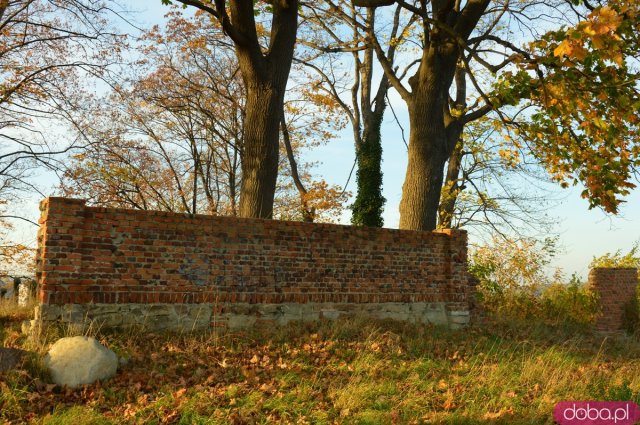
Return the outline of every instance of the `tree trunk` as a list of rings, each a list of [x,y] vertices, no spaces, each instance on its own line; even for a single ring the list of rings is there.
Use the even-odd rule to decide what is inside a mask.
[[[461,167],[463,152],[463,141],[460,137],[449,160],[439,211],[439,228],[452,228],[456,202],[458,195],[463,188],[459,183],[459,176]]]
[[[445,120],[445,110],[448,110],[449,92],[454,76],[459,53],[456,44],[446,42],[442,43],[434,43],[434,47],[424,50],[422,59],[416,74],[408,80],[412,89],[407,102],[409,115],[410,129],[407,172],[403,186],[402,198],[400,204],[400,229],[431,231],[436,229],[440,199],[444,177],[444,165],[453,151],[457,138],[450,137]]]
[[[465,97],[455,100],[455,105],[451,105],[449,93],[461,52],[461,41],[468,39],[489,5],[490,0],[469,0],[463,3],[445,0],[430,1],[431,13],[429,19],[422,19],[423,41],[422,53],[416,73],[408,79],[410,90],[403,84],[392,63],[386,56],[374,32],[370,31],[368,36],[386,76],[408,106],[410,122],[410,137],[408,151],[408,164],[400,206],[400,229],[432,231],[436,228],[440,196],[442,188],[444,164],[453,151],[457,139],[450,136],[451,125],[454,117],[451,113],[451,106],[465,105]],[[362,1],[353,3],[359,6],[376,7],[394,3],[385,1]],[[428,17],[424,2],[420,2],[423,10],[415,9],[416,16]]]
[[[372,46],[364,50],[363,62],[356,61],[356,71],[360,77],[360,111],[363,126],[362,133],[360,133],[360,119],[355,123],[356,127],[356,155],[357,169],[356,176],[357,192],[355,201],[351,207],[352,211],[351,224],[359,226],[382,227],[384,223],[382,215],[386,200],[382,195],[382,172],[381,167],[382,157],[381,134],[381,126],[386,106],[385,97],[389,87],[389,82],[387,76],[383,75],[372,102],[372,83],[374,68],[373,64],[374,50]],[[375,17],[375,8],[367,8],[368,31],[371,35],[374,31]],[[386,55],[393,62],[395,47],[391,47]],[[397,33],[398,26],[396,22],[392,31],[393,36]],[[400,10],[398,6],[395,17],[399,16]],[[358,103],[354,97],[354,106]],[[372,110],[372,104],[376,104]]]
[[[278,169],[279,147],[279,126],[284,94],[284,88],[278,90],[267,84],[253,84],[249,83],[247,89],[247,96],[243,134],[241,193],[238,212],[240,217],[272,218],[273,212],[273,205]]]
[[[253,0],[236,0],[228,2],[231,18],[229,22],[223,7],[227,2],[215,1],[218,15],[223,17],[221,23],[224,29],[234,40],[238,63],[246,91],[245,113],[243,127],[243,141],[241,161],[242,179],[238,212],[240,217],[273,218],[273,206],[278,170],[279,140],[279,126],[284,96],[292,62],[297,30],[298,0],[273,2],[271,27],[268,50],[265,52],[259,41]]]
[[[420,102],[415,100],[409,104],[410,129],[407,170],[402,192],[402,198],[400,204],[400,229],[421,230],[430,231],[436,228],[439,203],[443,180],[443,173],[444,165],[447,159],[446,144],[446,134],[442,116],[442,110],[441,103],[432,97],[427,96],[420,99],[432,100],[428,102]]]
[[[352,224],[362,226],[383,227],[382,211],[386,200],[382,195],[382,177],[381,165],[382,157],[381,134],[381,126],[384,113],[384,106],[379,109],[374,110],[365,122],[361,145],[356,147],[357,171],[357,195],[352,208]]]

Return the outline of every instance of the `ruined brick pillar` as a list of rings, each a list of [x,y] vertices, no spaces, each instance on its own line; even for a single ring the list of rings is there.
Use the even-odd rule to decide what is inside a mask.
[[[601,312],[596,321],[595,330],[602,332],[621,332],[624,328],[624,318],[625,310],[629,304],[633,302],[636,295],[636,290],[638,283],[638,270],[635,268],[593,268],[589,274],[589,286],[599,297],[599,301]]]
[[[36,278],[38,286],[38,300],[44,304],[57,304],[71,302],[75,302],[69,291],[69,285],[73,283],[73,277],[80,267],[80,244],[83,238],[83,230],[82,225],[84,220],[85,200],[51,197],[40,202],[41,216],[39,220],[40,227],[38,234],[38,249],[36,257]]]

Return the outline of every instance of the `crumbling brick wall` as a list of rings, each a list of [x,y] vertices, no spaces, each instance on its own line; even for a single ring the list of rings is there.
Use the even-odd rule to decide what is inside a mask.
[[[634,300],[636,296],[636,290],[638,283],[638,271],[634,268],[593,268],[589,274],[589,287],[598,295],[601,312],[595,323],[595,329],[602,332],[618,332],[623,330],[625,325],[624,320],[625,310]]]
[[[198,216],[161,212],[89,207],[81,200],[51,197],[42,202],[38,242],[37,273],[41,319],[76,321],[100,318],[110,326],[124,325],[136,320],[132,315],[150,316],[153,310],[164,316],[154,321],[202,326],[206,324],[241,325],[261,320],[283,322],[297,318],[312,319],[362,311],[381,317],[440,322],[461,326],[468,321],[467,235],[465,231],[451,230],[425,232],[229,217]],[[195,310],[199,318],[197,324],[192,323]]]

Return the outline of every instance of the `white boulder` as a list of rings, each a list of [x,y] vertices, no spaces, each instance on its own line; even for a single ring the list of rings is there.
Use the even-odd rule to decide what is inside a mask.
[[[95,338],[81,336],[63,338],[55,342],[45,356],[44,362],[50,373],[54,383],[60,385],[66,385],[71,388],[84,384],[90,384],[98,380],[108,379],[116,374],[118,363],[118,358],[114,352],[100,344]]]

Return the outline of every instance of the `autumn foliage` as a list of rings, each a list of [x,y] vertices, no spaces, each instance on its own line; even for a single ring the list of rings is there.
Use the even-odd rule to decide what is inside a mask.
[[[203,12],[187,18],[177,10],[169,14],[166,28],[155,27],[141,35],[135,72],[112,82],[115,91],[89,106],[94,112],[84,121],[83,134],[94,142],[90,147],[75,155],[66,170],[62,184],[65,195],[85,198],[98,205],[182,212],[193,214],[238,215],[243,177],[242,162],[245,156],[243,134],[246,112],[245,85],[237,70],[237,60],[219,28],[211,27],[209,18]],[[283,141],[281,142],[279,160],[280,175],[276,188],[274,214],[276,218],[300,220],[307,216],[316,221],[336,220],[348,196],[341,188],[313,178],[308,164],[289,161]],[[328,141],[342,124],[324,98],[313,95],[304,87],[289,90],[294,100],[286,102],[287,141],[291,146],[291,154],[295,159],[304,150]],[[304,190],[292,181],[294,174]]]
[[[581,196],[588,199],[591,207],[601,207],[608,212],[616,213],[622,200],[635,186],[635,171],[640,163],[640,150],[639,125],[640,95],[638,89],[638,62],[634,57],[639,47],[640,12],[635,2],[615,1],[593,10],[575,26],[550,32],[531,44],[531,54],[529,58],[520,57],[518,64],[521,70],[514,74],[508,73],[499,84],[498,96],[504,101],[518,104],[514,97],[521,98],[531,111],[515,123],[515,133],[522,137],[556,181],[565,187],[580,182],[586,187]]]

